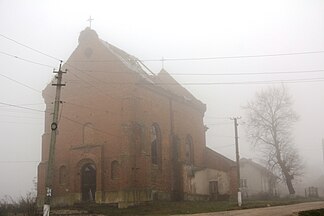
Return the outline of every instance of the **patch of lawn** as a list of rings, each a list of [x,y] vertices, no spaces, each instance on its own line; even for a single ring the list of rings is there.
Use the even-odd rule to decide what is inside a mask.
[[[126,209],[120,209],[106,205],[98,205],[94,204],[92,205],[82,206],[81,209],[86,210],[91,213],[102,214],[110,216],[139,215],[153,215],[160,216],[164,215],[185,214],[190,214],[204,212],[224,211],[233,209],[238,208],[234,202],[207,202],[209,201],[201,202],[203,201],[195,202],[186,201],[180,202],[168,202],[161,201],[157,202],[147,203],[146,205],[142,205],[130,207]]]
[[[245,201],[242,207],[238,207],[236,202],[232,201],[183,201],[179,202],[163,201],[157,201],[144,204],[137,206],[130,207],[125,209],[119,209],[110,205],[104,204],[87,204],[79,205],[74,208],[81,210],[85,210],[93,214],[101,214],[109,216],[123,216],[130,215],[137,216],[146,215],[159,216],[181,214],[189,214],[200,213],[213,212],[235,210],[241,209],[258,208],[271,206],[286,205],[293,204],[310,201],[314,201],[316,200],[294,199],[289,199],[283,200],[279,200],[257,201]],[[308,216],[307,214],[302,216]]]
[[[315,210],[312,210],[299,212],[299,214],[297,215],[302,216],[324,216],[324,209],[319,209]]]

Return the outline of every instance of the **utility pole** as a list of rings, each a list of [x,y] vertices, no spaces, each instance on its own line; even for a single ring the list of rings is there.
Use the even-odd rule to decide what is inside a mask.
[[[236,157],[237,173],[237,177],[238,195],[238,206],[241,206],[242,204],[241,188],[240,185],[240,158],[239,154],[238,137],[238,125],[237,120],[241,118],[242,117],[234,117],[230,119],[233,120],[234,120],[235,138]]]
[[[48,159],[46,176],[45,183],[45,197],[43,211],[43,216],[49,216],[50,210],[50,203],[52,194],[53,176],[53,169],[55,154],[55,150],[56,138],[58,123],[58,117],[60,100],[61,88],[61,87],[66,85],[62,83],[62,77],[63,73],[67,73],[61,70],[62,62],[61,60],[60,64],[59,69],[58,71],[53,71],[53,73],[57,73],[58,74],[54,77],[57,79],[57,84],[54,83],[51,85],[56,86],[56,92],[54,104],[54,108],[53,119],[51,125],[51,137],[49,149],[49,155]]]
[[[322,147],[323,159],[323,163],[324,161],[324,137],[322,140]]]

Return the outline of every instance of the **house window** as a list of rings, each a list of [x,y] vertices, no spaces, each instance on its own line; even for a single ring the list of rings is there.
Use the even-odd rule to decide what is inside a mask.
[[[185,149],[185,158],[186,164],[190,165],[193,164],[193,143],[192,138],[189,134],[186,138]]]
[[[247,179],[240,179],[240,187],[242,188],[246,188],[247,186]]]
[[[114,160],[113,162],[112,160],[111,167],[111,179],[118,179],[120,176],[120,166],[118,161]]]
[[[152,164],[158,165],[159,160],[161,157],[161,134],[160,129],[158,125],[159,124],[154,123],[151,128],[151,158]]]
[[[60,184],[62,185],[67,183],[67,175],[68,175],[67,171],[67,167],[63,165],[63,167],[62,165],[59,169],[59,184]]]

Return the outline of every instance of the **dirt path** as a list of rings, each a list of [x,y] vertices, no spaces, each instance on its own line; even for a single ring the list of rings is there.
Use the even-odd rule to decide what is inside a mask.
[[[296,204],[292,205],[280,206],[261,208],[251,209],[239,210],[220,212],[209,213],[205,213],[191,214],[194,216],[287,216],[298,215],[297,212],[314,209],[317,209],[324,208],[324,202],[320,201],[322,202],[313,202]],[[187,215],[182,215],[184,216],[189,216]]]

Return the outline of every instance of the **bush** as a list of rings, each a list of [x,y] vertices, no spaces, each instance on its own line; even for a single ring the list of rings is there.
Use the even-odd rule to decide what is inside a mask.
[[[36,197],[34,193],[29,192],[25,196],[21,196],[16,202],[12,197],[8,196],[4,196],[6,197],[0,201],[0,216],[6,216],[10,214],[19,214],[23,216],[33,216],[37,215]]]

